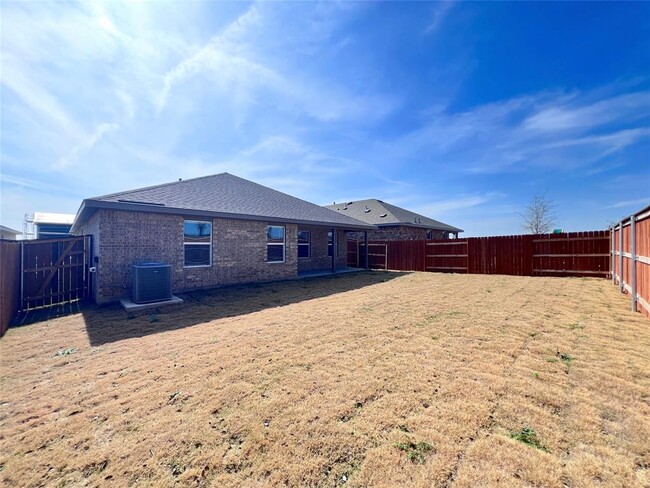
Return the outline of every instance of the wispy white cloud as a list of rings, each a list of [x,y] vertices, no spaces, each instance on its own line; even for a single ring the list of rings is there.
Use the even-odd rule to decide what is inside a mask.
[[[261,17],[257,6],[254,4],[233,22],[229,24],[218,34],[212,37],[206,44],[183,60],[163,76],[163,88],[158,98],[158,113],[163,110],[173,88],[202,73],[210,72],[216,75],[214,79],[222,84],[225,88],[230,89],[239,84],[259,83],[264,84],[272,83],[276,84],[280,81],[279,76],[269,69],[244,57],[241,52],[243,39],[249,29],[260,23]]]
[[[420,158],[423,153],[431,161],[443,161],[454,170],[476,175],[521,171],[532,168],[551,168],[564,171],[582,167],[590,170],[606,157],[616,154],[650,137],[650,126],[646,120],[650,111],[650,91],[593,100],[594,93],[562,93],[543,92],[478,106],[468,111],[454,113],[439,107],[430,113],[430,119],[419,128],[392,141],[385,141],[379,144],[376,152],[394,160]],[[611,123],[620,120],[637,125],[631,128],[622,128]],[[556,120],[559,124],[555,127],[551,120]]]
[[[434,202],[418,207],[418,212],[427,215],[443,216],[447,214],[451,211],[470,208],[479,206],[491,201],[498,197],[503,196],[498,194],[478,194],[474,195],[463,195],[449,199]]]
[[[287,35],[287,26],[278,22],[276,11],[263,13],[258,4],[253,4],[250,8],[211,39],[165,74],[163,87],[158,97],[157,109],[159,113],[164,110],[175,88],[179,88],[196,78],[207,83],[211,97],[218,93],[238,112],[237,123],[241,124],[252,105],[270,106],[292,114],[303,114],[321,121],[360,120],[371,122],[383,119],[400,105],[399,98],[379,93],[353,93],[343,86],[323,79],[310,77],[298,66],[290,66],[271,57],[264,60],[263,45],[255,42],[263,31],[269,39]],[[306,22],[313,29],[317,25],[318,36],[324,36],[323,29],[327,32],[333,28],[333,21]]]
[[[65,169],[76,163],[83,154],[91,150],[107,133],[115,131],[119,129],[119,125],[114,123],[101,123],[96,128],[94,132],[86,139],[74,147],[68,155],[60,159],[57,168],[60,169]]]
[[[29,178],[19,177],[0,172],[0,182],[5,188],[9,185],[26,189],[29,189],[44,192],[55,192],[60,189],[59,185],[36,180]]]
[[[525,120],[524,127],[534,130],[555,132],[596,127],[619,120],[633,121],[646,115],[650,109],[650,92],[638,92],[620,95],[590,103],[585,103],[584,99],[577,97],[568,103],[560,103],[556,105],[545,107],[535,113]]]
[[[650,196],[638,199],[626,200],[619,201],[606,206],[603,208],[609,209],[628,208],[635,207],[633,208],[645,206],[650,204]]]
[[[425,29],[425,34],[429,35],[437,31],[441,25],[443,21],[447,16],[453,7],[455,2],[451,0],[443,0],[433,4],[434,7],[431,20]]]
[[[12,53],[3,53],[3,67],[0,77],[2,85],[13,92],[21,101],[40,117],[45,119],[50,124],[56,124],[60,131],[68,135],[75,136],[82,132],[78,125],[62,105],[59,99],[38,83],[37,79],[30,76],[18,66],[23,63]]]
[[[217,163],[220,168],[254,180],[266,185],[311,201],[329,201],[336,186],[335,182],[341,178],[348,178],[358,170],[358,162],[348,158],[338,156],[310,146],[287,136],[271,136],[260,141],[252,146],[248,147]]]

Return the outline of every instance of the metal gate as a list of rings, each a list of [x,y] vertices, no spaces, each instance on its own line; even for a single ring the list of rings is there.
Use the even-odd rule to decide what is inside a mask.
[[[80,236],[56,239],[25,240],[21,244],[21,295],[20,309],[24,311],[77,301],[88,297],[91,289],[91,276],[89,272],[92,258],[91,253],[91,242],[92,236]]]

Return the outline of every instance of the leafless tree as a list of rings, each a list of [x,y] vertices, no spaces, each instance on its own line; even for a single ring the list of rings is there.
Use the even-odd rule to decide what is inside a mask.
[[[550,233],[553,228],[556,218],[554,212],[555,204],[546,197],[546,194],[535,194],[524,212],[520,214],[523,219],[523,226],[530,234],[541,234]]]

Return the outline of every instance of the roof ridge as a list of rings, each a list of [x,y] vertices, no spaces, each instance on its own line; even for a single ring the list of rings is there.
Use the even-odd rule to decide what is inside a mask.
[[[224,173],[220,173],[209,175],[186,179],[180,179],[176,181],[169,182],[145,187],[137,188],[120,192],[113,193],[89,198],[86,200],[100,200],[128,194],[131,193],[163,187],[190,182],[202,179],[210,178],[223,175],[236,176],[226,172],[222,172]]]
[[[378,199],[372,198],[366,198],[368,199],[354,200],[355,201],[349,200],[345,200],[341,202],[334,202],[333,204],[325,205],[323,206],[329,207],[333,207],[339,205],[345,205],[372,201],[380,203],[384,203],[383,201]]]
[[[264,188],[280,195],[284,197],[288,197],[291,199],[306,203],[312,206],[320,209],[324,209],[334,213],[338,215],[343,215],[334,210],[330,209],[325,206],[319,205],[309,201],[289,194],[261,184],[238,176],[229,174],[231,176],[239,179],[249,184],[252,184]],[[359,220],[349,216],[344,215],[344,217],[353,219],[354,220]],[[228,174],[227,172],[223,174]]]
[[[347,210],[351,204],[359,204],[363,205],[366,202],[373,202],[375,209],[382,213],[388,217],[383,224],[375,220],[366,220],[362,218],[363,216],[357,214],[353,211],[351,216],[355,215],[353,218],[368,222],[372,222],[376,225],[398,225],[427,226],[452,231],[462,231],[462,229],[443,222],[406,208],[375,198],[362,199],[364,200],[348,201],[327,205],[327,207],[340,213],[340,207],[344,206]],[[426,222],[421,222],[421,220],[426,220]]]
[[[389,203],[382,202],[385,206],[392,207],[404,212],[418,216],[418,218],[423,217],[428,220],[432,221],[445,226],[447,227],[456,228],[458,227],[456,227],[438,220],[419,213],[408,209],[405,209]]]
[[[124,209],[163,213],[180,213],[184,214],[195,212],[199,215],[221,216],[225,218],[243,218],[247,220],[265,220],[294,222],[306,225],[332,225],[338,228],[349,226],[354,229],[375,227],[373,225],[316,204],[298,197],[230,173],[224,172],[185,180],[171,182],[104,195],[99,197],[84,199],[75,219],[77,229],[95,209],[102,208]]]

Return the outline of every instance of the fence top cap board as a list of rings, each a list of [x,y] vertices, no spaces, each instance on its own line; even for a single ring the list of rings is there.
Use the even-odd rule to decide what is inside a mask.
[[[325,206],[328,208],[340,213],[379,227],[401,225],[406,226],[440,230],[452,232],[463,232],[462,229],[444,223],[377,199],[368,199],[364,200],[351,201]]]
[[[216,217],[245,220],[258,220],[272,222],[324,226],[348,230],[367,230],[377,228],[364,222],[253,182],[227,173],[223,173],[185,180],[180,180],[169,183],[91,198],[84,200],[77,214],[71,232],[77,232],[82,224],[98,209],[108,209],[188,215],[211,218]]]

